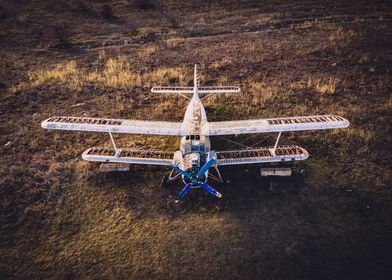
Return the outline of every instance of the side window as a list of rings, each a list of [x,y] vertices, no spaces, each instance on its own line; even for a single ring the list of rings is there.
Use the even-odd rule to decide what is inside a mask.
[[[196,140],[200,140],[200,135],[197,135],[195,136]]]

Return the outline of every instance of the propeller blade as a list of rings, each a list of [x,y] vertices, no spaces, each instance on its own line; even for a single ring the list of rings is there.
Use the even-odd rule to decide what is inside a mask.
[[[211,158],[213,159],[211,159],[201,168],[197,174],[197,177],[199,177],[203,176],[210,167],[215,163],[215,159]]]
[[[184,197],[187,192],[191,189],[192,185],[191,183],[190,183],[186,185],[177,197],[175,201],[177,203]]]
[[[169,166],[183,175],[188,178],[191,178],[191,175],[187,172],[181,169],[177,166],[175,165],[173,165]]]
[[[200,187],[211,194],[219,198],[223,197],[222,196],[222,194],[221,194],[213,188],[208,185],[204,183],[200,183]]]

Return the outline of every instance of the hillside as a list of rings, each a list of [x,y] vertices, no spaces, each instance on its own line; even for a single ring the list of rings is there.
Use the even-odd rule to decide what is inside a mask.
[[[392,6],[388,1],[200,1],[132,1],[120,0],[20,1],[0,1],[0,155],[0,241],[0,279],[389,279],[392,272],[392,205],[391,134]],[[221,168],[226,185],[214,185],[224,196],[219,200],[199,190],[192,190],[179,205],[173,202],[182,185],[178,184],[162,189],[159,182],[169,169],[134,165],[127,173],[107,174],[99,173],[99,165],[83,161],[80,153],[92,146],[111,146],[108,134],[47,131],[40,127],[40,122],[50,116],[59,115],[181,121],[188,101],[180,96],[152,94],[149,88],[154,85],[191,85],[194,63],[199,65],[201,82],[206,85],[234,85],[242,87],[241,94],[212,96],[204,101],[209,121],[335,113],[347,118],[351,124],[347,129],[316,132],[283,133],[281,144],[297,144],[310,152],[309,160],[293,165],[294,176],[283,179],[263,178],[258,174],[261,165]],[[176,151],[180,140],[173,137],[116,136],[120,147]],[[272,145],[276,135],[213,137],[212,144],[216,150]]]

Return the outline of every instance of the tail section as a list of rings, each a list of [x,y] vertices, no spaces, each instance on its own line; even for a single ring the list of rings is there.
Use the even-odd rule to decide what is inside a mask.
[[[203,99],[204,98],[212,94],[223,93],[240,93],[240,87],[230,86],[200,86],[199,78],[197,68],[197,64],[195,64],[194,67],[193,87],[181,87],[173,86],[175,87],[159,86],[153,87],[150,92],[157,93],[175,93],[180,95],[189,99],[190,98],[184,94],[194,94],[198,95],[203,94]]]

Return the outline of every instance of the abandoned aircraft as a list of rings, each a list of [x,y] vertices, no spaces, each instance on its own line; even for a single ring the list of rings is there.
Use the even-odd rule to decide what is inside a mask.
[[[232,165],[279,162],[304,160],[308,158],[308,151],[298,146],[277,146],[282,132],[344,128],[349,127],[349,121],[342,117],[335,115],[322,115],[274,118],[232,121],[208,122],[205,110],[201,100],[213,94],[226,93],[240,93],[240,88],[232,86],[200,86],[198,79],[197,67],[195,64],[193,87],[154,87],[150,90],[154,93],[173,93],[178,94],[190,100],[189,104],[186,110],[183,122],[149,121],[97,118],[55,116],[42,121],[42,127],[48,129],[100,132],[108,133],[114,148],[93,147],[86,150],[82,155],[84,160],[96,162],[157,165],[169,166],[173,169],[167,179],[169,183],[181,176],[185,186],[176,198],[176,202],[180,201],[191,188],[200,188],[217,197],[222,197],[221,193],[207,184],[210,168],[214,168],[214,175],[210,174],[211,179],[222,181],[218,166]],[[181,136],[179,151],[174,152],[133,150],[117,148],[112,133],[158,135]],[[278,133],[275,145],[270,147],[228,151],[215,151],[211,149],[210,137],[220,135],[234,135],[256,133],[271,133],[272,131]]]

